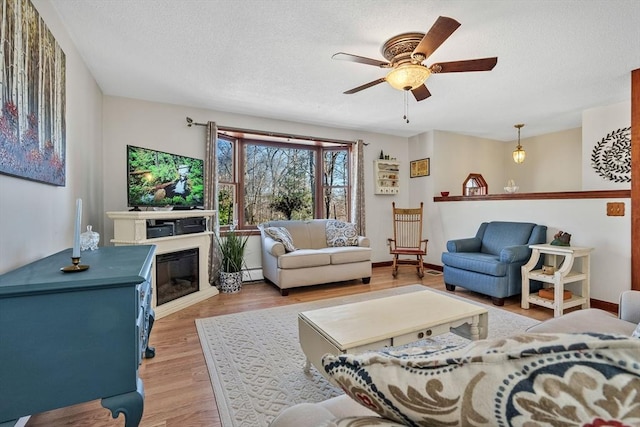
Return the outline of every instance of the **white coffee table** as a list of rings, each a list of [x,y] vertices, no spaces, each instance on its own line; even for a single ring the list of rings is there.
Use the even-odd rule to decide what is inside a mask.
[[[452,332],[471,340],[483,339],[487,337],[488,329],[488,312],[485,308],[428,290],[427,290],[302,312],[298,316],[299,338],[302,349],[306,357],[305,371],[309,370],[311,363],[326,377],[321,361],[322,356],[327,353],[335,354],[356,353],[388,347],[402,345],[448,332]]]

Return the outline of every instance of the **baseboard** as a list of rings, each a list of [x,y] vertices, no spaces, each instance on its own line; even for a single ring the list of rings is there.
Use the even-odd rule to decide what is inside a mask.
[[[248,282],[261,281],[265,280],[261,268],[253,268],[255,269],[251,269],[245,270],[243,272],[243,277],[242,279],[243,283]]]
[[[590,299],[590,306],[591,308],[595,308],[607,311],[617,315],[619,311],[619,305],[615,303],[593,299]]]
[[[590,307],[599,309],[607,311],[617,315],[619,311],[619,305],[615,303],[595,299],[591,298],[590,301]],[[384,262],[380,262],[372,263],[372,267],[385,267],[394,265],[392,261],[386,261]],[[424,263],[425,268],[443,272],[443,266]]]

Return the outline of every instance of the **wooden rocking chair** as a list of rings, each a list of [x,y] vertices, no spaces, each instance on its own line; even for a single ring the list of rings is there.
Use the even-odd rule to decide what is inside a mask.
[[[423,258],[427,253],[427,239],[422,239],[423,211],[423,202],[421,202],[419,208],[395,208],[395,202],[392,202],[393,214],[393,223],[394,237],[388,239],[390,248],[390,252],[393,256],[393,278],[397,276],[398,264],[410,264],[416,266],[417,273],[420,278],[424,277],[424,267]],[[411,256],[416,259],[400,259],[400,256]]]

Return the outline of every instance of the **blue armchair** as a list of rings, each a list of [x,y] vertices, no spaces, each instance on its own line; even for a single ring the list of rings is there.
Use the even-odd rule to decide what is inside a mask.
[[[531,251],[528,246],[532,244],[545,243],[547,227],[533,223],[507,222],[494,221],[482,223],[475,237],[447,241],[447,252],[443,252],[441,259],[444,265],[444,280],[447,290],[454,291],[456,286],[490,296],[494,305],[503,306],[505,297],[521,294],[521,267],[530,259]],[[543,285],[539,282],[531,281],[531,292],[535,292]]]

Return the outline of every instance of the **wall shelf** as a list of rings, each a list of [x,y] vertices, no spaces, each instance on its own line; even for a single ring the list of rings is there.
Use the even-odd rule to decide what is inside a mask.
[[[513,193],[493,194],[469,196],[449,196],[445,197],[437,196],[433,198],[434,202],[452,202],[475,201],[492,201],[517,200],[576,199],[589,199],[602,198],[606,199],[625,198],[631,198],[631,190],[598,190],[596,191],[583,191],[561,192],[547,192],[525,193]]]
[[[383,195],[394,195],[399,193],[399,170],[400,162],[393,160],[386,160],[380,159],[378,160],[374,160],[374,177],[375,185],[374,194]]]

